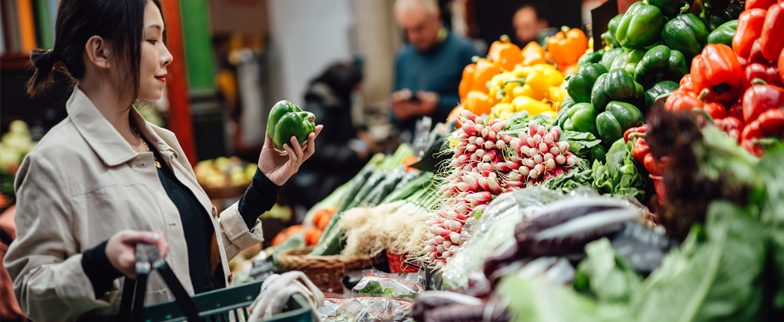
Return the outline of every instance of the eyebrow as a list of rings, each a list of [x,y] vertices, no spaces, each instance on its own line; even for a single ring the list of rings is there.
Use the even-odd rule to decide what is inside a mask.
[[[157,24],[152,24],[154,25],[151,25],[145,28],[147,28],[147,29],[151,28],[155,28],[159,30],[159,31],[163,31],[163,27],[162,26]]]

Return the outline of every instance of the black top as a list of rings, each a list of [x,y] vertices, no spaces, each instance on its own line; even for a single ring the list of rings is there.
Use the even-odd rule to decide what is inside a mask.
[[[212,282],[209,259],[211,242],[214,232],[211,220],[208,213],[195,196],[192,191],[179,181],[158,152],[151,143],[147,142],[148,146],[162,166],[158,171],[161,182],[169,197],[177,208],[180,214],[188,250],[189,270],[194,292],[199,293],[212,290],[216,287]],[[277,194],[280,188],[272,182],[257,168],[251,184],[239,202],[238,209],[249,229],[253,227],[258,216],[272,208],[277,199]],[[105,254],[106,241],[94,247],[83,253],[82,264],[86,274],[92,283],[97,298],[111,289],[113,280],[123,275],[112,266]],[[218,271],[216,276],[222,276],[222,271]],[[219,265],[218,270],[223,270]]]

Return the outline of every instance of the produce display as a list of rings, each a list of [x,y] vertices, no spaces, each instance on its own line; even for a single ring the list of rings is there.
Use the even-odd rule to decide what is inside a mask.
[[[465,67],[459,89],[462,103],[446,119],[455,126],[435,126],[425,153],[407,157],[423,160],[406,166],[420,169],[415,173],[399,168],[400,150],[393,156],[371,161],[344,189],[339,198],[311,210],[337,209],[333,217],[320,216],[313,226],[330,219],[312,255],[388,254],[431,271],[435,276],[428,288],[458,292],[427,291],[403,302],[411,311],[394,318],[385,310],[371,319],[433,321],[633,321],[752,320],[784,314],[782,279],[784,268],[780,193],[784,175],[775,164],[784,158],[784,92],[781,69],[784,37],[773,32],[781,27],[784,6],[774,1],[649,0],[633,4],[627,12],[611,19],[602,37],[605,47],[593,49],[593,42],[580,31],[566,28],[548,40],[546,50],[533,42],[520,50],[503,37],[492,45],[487,56]],[[345,318],[355,318],[357,313],[342,313]],[[407,185],[401,176],[413,176]]]
[[[257,281],[283,269],[288,255],[302,262],[315,261],[328,268],[343,267],[342,273],[320,272],[342,281],[344,294],[328,294],[325,305],[315,310],[323,321],[778,321],[784,316],[784,132],[784,2],[772,0],[646,0],[633,3],[626,12],[610,19],[600,39],[589,39],[582,30],[565,28],[546,40],[544,48],[534,41],[520,49],[506,35],[491,44],[487,55],[464,67],[458,90],[462,101],[447,118],[431,128],[419,127],[410,143],[373,156],[353,178],[307,211],[303,220],[272,237],[272,246],[238,269],[235,285]],[[272,107],[266,130],[279,153],[294,135],[302,146],[315,128],[314,115],[285,100]],[[199,183],[209,190],[248,187],[257,165],[223,157],[199,162],[194,168]],[[11,173],[34,145],[24,124],[15,122],[1,141],[0,170]],[[263,216],[295,219],[292,209],[279,206]],[[346,276],[346,263],[359,264]],[[3,177],[3,195],[10,182]]]

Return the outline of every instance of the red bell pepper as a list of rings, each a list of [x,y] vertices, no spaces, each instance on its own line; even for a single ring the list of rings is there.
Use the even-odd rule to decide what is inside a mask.
[[[743,111],[744,121],[747,125],[756,120],[763,113],[769,110],[781,108],[784,104],[784,90],[780,87],[766,84],[763,80],[756,79],[752,81],[752,86],[746,90],[743,99]]]
[[[737,119],[742,121],[744,119],[743,117],[742,100],[742,96],[740,100],[739,98],[727,111],[727,115],[731,117],[737,118]]]
[[[761,51],[764,57],[769,60],[773,61],[777,60],[784,46],[784,35],[781,34],[784,32],[784,3],[778,3],[778,4],[770,6],[765,19],[760,39]]]
[[[772,110],[769,110],[761,114],[758,119],[752,122],[744,128],[741,137],[741,145],[756,156],[760,156],[764,153],[763,144],[756,140],[770,136],[780,137],[784,137],[784,111],[776,109]]]
[[[715,102],[704,102],[703,109],[704,110],[714,119],[720,119],[726,117],[727,114],[726,109],[721,103]]]
[[[652,154],[648,152],[648,154],[644,156],[643,163],[644,166],[650,173],[651,174],[655,176],[660,176],[663,174],[663,170],[656,161]]]
[[[745,127],[742,133],[741,138],[741,146],[754,155],[759,157],[763,155],[764,151],[763,147],[761,145],[755,144],[755,140],[763,137],[762,133],[759,129],[759,125],[757,121],[755,121]]]
[[[778,61],[779,76],[782,83],[784,84],[784,50],[781,51]]]
[[[723,44],[709,44],[703,49],[702,53],[696,56],[693,60],[691,68],[691,76],[695,92],[700,93],[708,89],[707,97],[717,101],[722,101],[734,98],[742,88],[743,76],[743,71],[738,60],[730,47]]]
[[[759,63],[765,66],[769,66],[777,64],[775,61],[771,61],[765,58],[761,50],[761,39],[758,39],[753,42],[752,46],[747,62],[748,64]]]
[[[690,112],[693,108],[697,107],[702,108],[703,104],[702,98],[692,91],[688,90],[682,87],[673,92],[667,99],[664,106],[665,110],[673,112]]]
[[[781,87],[782,85],[779,75],[779,70],[777,66],[772,66],[766,67],[765,65],[757,63],[749,65],[745,70],[744,87],[747,88],[751,86],[751,82],[755,79],[761,79],[770,85],[773,85]]]
[[[693,83],[691,74],[687,74],[682,77],[682,78],[679,83],[679,88],[684,88],[690,91],[694,91]]]
[[[748,10],[756,8],[763,9],[768,9],[769,7],[777,2],[777,0],[746,0],[745,5],[745,10]]]
[[[756,8],[754,9],[746,10],[741,13],[738,20],[738,24],[735,35],[732,42],[732,47],[737,55],[741,57],[748,58],[754,41],[761,36],[767,12],[765,9]]]
[[[643,163],[644,163],[644,157],[651,152],[649,152],[649,147],[644,137],[639,137],[641,138],[638,138],[632,150],[632,155],[638,162]]]
[[[728,135],[736,140],[736,142],[740,140],[741,133],[744,127],[744,123],[739,119],[731,116],[727,116],[727,117],[719,119],[714,119],[714,124],[718,127],[724,132],[728,133]]]
[[[634,127],[627,129],[624,133],[624,142],[630,142],[628,141],[632,138],[629,137],[634,133],[639,133],[646,134],[649,128],[650,127],[646,124],[643,125],[638,127]]]
[[[776,109],[763,112],[757,120],[760,126],[760,129],[765,136],[775,136],[780,137],[784,136],[784,111],[779,109]]]

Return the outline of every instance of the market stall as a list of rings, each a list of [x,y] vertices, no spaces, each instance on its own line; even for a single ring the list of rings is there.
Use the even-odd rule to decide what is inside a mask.
[[[465,67],[460,89],[462,103],[430,132],[419,132],[412,147],[403,145],[392,155],[374,157],[356,177],[310,210],[302,226],[304,233],[279,235],[275,246],[264,250],[244,267],[237,280],[252,281],[263,277],[263,271],[302,269],[328,296],[318,315],[326,321],[574,321],[779,320],[783,313],[784,242],[781,161],[784,157],[784,88],[784,38],[776,32],[784,29],[784,5],[771,1],[646,1],[632,4],[627,12],[611,19],[601,40],[587,37],[581,30],[565,28],[547,41],[546,50],[533,42],[521,49],[504,37],[491,45],[488,55]]]

